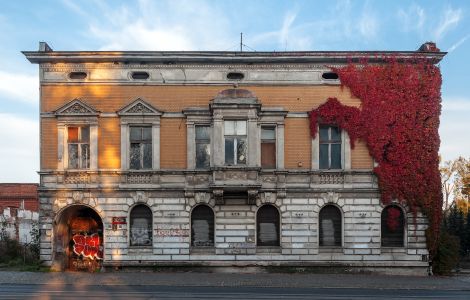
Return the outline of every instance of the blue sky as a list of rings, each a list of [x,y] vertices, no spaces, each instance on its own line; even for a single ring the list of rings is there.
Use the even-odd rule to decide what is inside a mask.
[[[415,50],[425,41],[435,41],[441,50],[449,52],[440,65],[443,76],[442,96],[443,106],[440,131],[441,137],[441,154],[445,160],[461,156],[470,157],[470,58],[470,1],[327,1],[289,1],[153,1],[43,0],[39,1],[0,1],[0,8],[0,155],[0,182],[37,182],[38,178],[36,172],[39,168],[38,107],[38,67],[29,63],[19,51],[26,50],[37,50],[39,41],[46,41],[56,50],[238,50],[239,32],[244,32],[244,43],[256,51],[313,50]]]

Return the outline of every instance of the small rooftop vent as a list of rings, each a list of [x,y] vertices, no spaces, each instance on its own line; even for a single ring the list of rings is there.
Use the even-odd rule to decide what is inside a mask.
[[[337,73],[333,72],[324,72],[322,75],[322,79],[327,80],[337,80],[339,77]]]
[[[149,78],[150,77],[148,72],[140,71],[136,71],[138,72],[132,72],[131,77],[133,78],[131,79],[140,80],[145,80]]]
[[[69,78],[73,80],[81,80],[87,78],[87,73],[85,72],[70,72],[69,74]]]
[[[243,80],[245,76],[244,75],[243,73],[239,72],[232,72],[228,73],[226,77],[227,77],[228,80]]]

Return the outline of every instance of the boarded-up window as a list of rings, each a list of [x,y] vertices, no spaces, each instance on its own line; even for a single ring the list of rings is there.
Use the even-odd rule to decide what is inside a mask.
[[[196,126],[196,168],[201,169],[206,169],[210,167],[210,126]]]
[[[86,169],[90,167],[90,133],[89,126],[71,126],[67,128],[68,168],[73,169]]]
[[[385,207],[383,210],[381,216],[381,243],[383,247],[404,247],[404,240],[405,220],[403,210],[399,207],[395,205]]]
[[[320,125],[319,128],[319,165],[320,169],[342,169],[341,156],[341,131],[339,127],[335,126],[324,125]]]
[[[320,210],[319,217],[319,226],[320,230],[319,235],[319,242],[320,246],[328,246],[333,247],[342,245],[342,218],[340,210],[335,206],[331,205],[327,205]]]
[[[152,246],[152,224],[153,222],[152,213],[149,207],[145,205],[141,204],[135,206],[132,210],[130,214],[130,246]]]
[[[132,126],[134,127],[130,127],[130,169],[152,169],[152,127],[136,127]]]
[[[261,127],[261,164],[262,168],[269,168],[273,169],[276,168],[276,132],[274,127]]]
[[[280,246],[279,229],[279,214],[278,209],[271,205],[264,205],[258,209],[257,216],[257,246]]]
[[[195,247],[214,247],[214,214],[211,208],[205,205],[199,205],[193,209],[191,216],[191,245]]]
[[[225,121],[224,124],[225,155],[225,165],[246,165],[247,142],[246,144],[247,126],[246,121]]]

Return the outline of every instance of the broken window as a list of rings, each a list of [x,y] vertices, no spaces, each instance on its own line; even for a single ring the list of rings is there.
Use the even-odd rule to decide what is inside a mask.
[[[130,169],[152,169],[152,127],[141,127],[134,126],[130,128]]]
[[[152,246],[152,212],[148,206],[140,204],[133,207],[130,214],[130,246]]]
[[[191,217],[191,245],[195,247],[214,247],[214,214],[211,208],[205,205],[199,205],[192,210]]]
[[[196,168],[201,169],[206,169],[210,167],[210,126],[196,126]]]
[[[279,213],[276,207],[269,205],[264,205],[258,209],[257,216],[257,246],[280,246],[279,229]]]
[[[246,165],[246,159],[247,145],[246,141],[247,127],[246,121],[225,121],[224,124],[225,153],[225,165]]]
[[[86,169],[90,168],[90,131],[89,126],[68,126],[67,129],[67,139],[68,161],[68,168],[73,169]]]
[[[394,204],[383,209],[381,216],[381,243],[383,247],[404,247],[405,217],[402,209]]]
[[[340,210],[336,206],[332,205],[327,205],[321,209],[319,215],[319,225],[320,229],[319,236],[319,246],[328,246],[332,247],[336,246],[338,247],[342,245],[342,218]]]
[[[342,169],[341,156],[341,129],[336,126],[324,125],[320,125],[319,128],[319,165],[320,169]]]
[[[261,164],[262,168],[268,168],[272,169],[276,168],[276,134],[275,127],[261,127]]]

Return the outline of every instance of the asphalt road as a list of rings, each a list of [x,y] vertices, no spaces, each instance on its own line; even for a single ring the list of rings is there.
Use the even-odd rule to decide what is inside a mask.
[[[470,300],[470,275],[448,277],[428,276],[394,276],[363,274],[339,274],[233,273],[185,272],[120,272],[86,273],[73,272],[55,273],[0,271],[0,299],[195,299],[338,299],[463,299]]]
[[[101,286],[93,285],[89,286],[71,285],[35,285],[11,284],[7,285],[0,285],[0,299],[277,299],[395,299],[470,299],[470,292],[458,290],[414,290],[392,289],[338,288],[285,288],[263,287],[231,287],[161,286]]]

